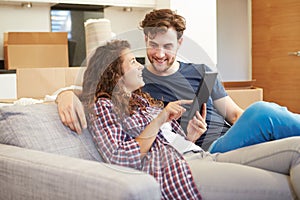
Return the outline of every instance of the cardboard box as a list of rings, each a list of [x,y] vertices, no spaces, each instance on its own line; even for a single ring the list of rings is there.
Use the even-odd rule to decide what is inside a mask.
[[[242,109],[246,109],[248,106],[257,101],[262,101],[263,99],[263,89],[261,88],[252,87],[250,88],[227,88],[226,90],[228,94]]]
[[[30,68],[65,67],[69,67],[68,54],[68,43],[67,32],[9,32],[4,34],[4,59],[5,69]]]
[[[244,81],[222,82],[228,94],[242,109],[246,109],[248,106],[257,101],[262,101],[263,99],[263,90],[262,88],[258,88],[254,86],[256,80],[246,80]]]
[[[43,99],[47,95],[51,95],[57,90],[64,87],[72,85],[82,85],[83,75],[86,68],[84,67],[68,67],[66,68],[21,68],[17,69],[17,98],[22,98],[22,97],[39,99]]]
[[[17,98],[25,97],[30,98],[43,99],[46,95],[50,95],[59,89],[65,87],[72,85],[76,85],[81,86],[82,84],[84,71],[86,70],[86,67],[69,67],[65,68],[21,68],[17,69]],[[250,86],[242,86],[244,87],[239,86],[229,87],[225,87],[228,94],[240,107],[244,109],[254,102],[263,100],[263,89]],[[227,86],[226,84],[223,85]]]

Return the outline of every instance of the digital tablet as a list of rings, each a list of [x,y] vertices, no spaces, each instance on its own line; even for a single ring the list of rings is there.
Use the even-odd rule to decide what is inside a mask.
[[[197,110],[201,113],[203,104],[207,102],[211,94],[212,89],[214,86],[218,72],[213,72],[209,71],[211,72],[205,72],[204,76],[201,82],[200,82],[194,98],[193,97],[193,101],[189,108],[183,115],[181,118],[181,125],[184,131],[185,129],[185,132],[189,121],[190,120],[196,115],[195,114]]]

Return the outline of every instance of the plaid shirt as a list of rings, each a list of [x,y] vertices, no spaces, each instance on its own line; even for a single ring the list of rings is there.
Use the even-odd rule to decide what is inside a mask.
[[[146,110],[142,110],[138,109],[133,115],[122,118],[122,120],[115,114],[111,100],[103,98],[98,99],[94,106],[95,116],[91,116],[91,127],[95,142],[101,155],[106,162],[132,168],[143,171],[154,176],[160,185],[162,194],[162,199],[201,199],[201,195],[197,189],[192,176],[191,171],[187,163],[181,154],[176,151],[166,140],[159,131],[155,140],[146,156],[141,158],[140,146],[135,139],[153,119],[153,115],[159,113],[160,109],[154,107],[150,107],[148,102],[144,99],[137,95],[133,95],[136,101],[139,101],[146,106]],[[173,131],[180,134],[184,135],[184,134],[178,123],[175,120],[171,122]]]

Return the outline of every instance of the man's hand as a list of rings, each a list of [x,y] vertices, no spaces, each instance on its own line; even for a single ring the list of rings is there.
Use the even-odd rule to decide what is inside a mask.
[[[197,111],[195,116],[189,122],[187,128],[187,139],[193,142],[197,142],[196,141],[207,129],[207,125],[205,119],[206,121],[206,104],[203,104],[202,109],[202,115],[200,115],[199,111]]]
[[[76,131],[79,135],[83,131],[81,130],[86,128],[87,124],[83,106],[79,99],[73,92],[74,91],[62,91],[58,96],[56,100],[58,107],[58,109],[59,115],[64,125],[68,126],[71,130]]]

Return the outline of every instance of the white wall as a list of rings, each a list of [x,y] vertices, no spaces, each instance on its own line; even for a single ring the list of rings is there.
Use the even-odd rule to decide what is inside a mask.
[[[104,9],[104,17],[110,20],[111,21],[112,31],[117,35],[115,36],[119,39],[125,39],[130,41],[131,47],[134,52],[135,56],[140,57],[146,57],[145,44],[142,30],[139,29],[139,24],[142,20],[147,12],[151,11],[153,9],[147,8],[139,8],[133,7],[131,12],[125,12],[122,7],[109,7]]]
[[[19,3],[14,5],[0,5],[0,20],[1,18],[0,25],[0,60],[3,60],[3,32],[10,32],[19,31],[17,32],[25,31],[29,32],[30,31],[51,31],[50,20],[50,6],[46,4],[44,5],[34,5],[31,9],[22,8]]]
[[[217,18],[216,9],[216,0],[190,0],[186,1],[178,0],[170,0],[170,4],[169,6],[172,10],[176,10],[178,14],[182,15],[186,20],[186,29],[184,34],[185,36],[183,44],[178,54],[180,59],[185,60],[189,62],[200,63],[204,63],[212,67],[216,66],[217,58],[217,24],[216,16]],[[161,7],[168,6],[168,4],[163,4],[159,6]]]
[[[216,27],[217,29],[216,22],[217,24],[216,15],[217,17],[216,10],[216,0],[191,0],[187,1],[177,0],[172,0],[171,9],[177,10],[179,14],[185,17],[187,29],[186,28],[185,34],[187,37],[194,41],[198,44],[206,51],[208,55],[215,64],[217,61],[217,47],[216,40],[217,42],[216,31],[217,33]]]
[[[229,81],[250,80],[252,76],[251,73],[251,17],[250,9],[251,5],[249,5],[250,0],[217,0],[217,12],[218,16],[217,20],[218,22],[217,31],[218,45],[217,52],[218,56],[217,63],[217,67],[222,77],[223,81]]]
[[[109,7],[104,9],[104,16],[111,21],[112,31],[117,34],[123,33],[123,32],[138,28],[138,25],[143,18],[144,18],[145,14],[146,13],[152,9],[146,8],[137,8],[133,7],[131,11],[127,12],[123,10],[123,7]]]
[[[0,74],[0,99],[16,99],[17,97],[16,74]]]

